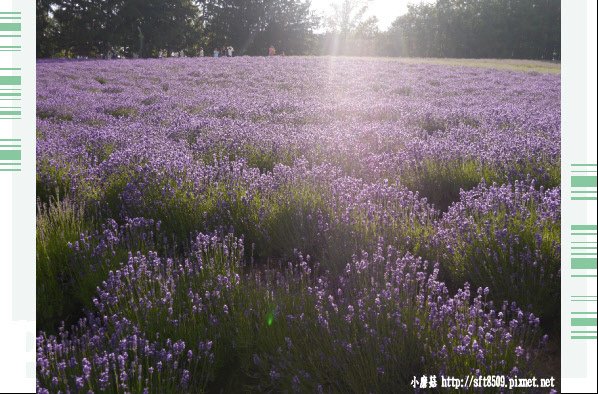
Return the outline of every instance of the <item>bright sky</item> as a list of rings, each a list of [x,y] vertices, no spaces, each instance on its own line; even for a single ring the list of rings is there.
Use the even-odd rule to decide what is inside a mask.
[[[379,28],[383,30],[387,29],[397,17],[406,13],[408,4],[418,4],[422,2],[422,0],[370,0],[369,5],[368,16],[376,16],[379,21]],[[312,8],[317,12],[324,15],[330,12],[331,6],[335,2],[341,0],[312,0]],[[423,2],[430,2],[430,0],[423,0]]]

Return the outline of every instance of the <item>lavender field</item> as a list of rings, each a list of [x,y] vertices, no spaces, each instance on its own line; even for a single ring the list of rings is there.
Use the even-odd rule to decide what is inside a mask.
[[[285,392],[412,392],[411,380],[422,375],[557,376],[560,311],[560,74],[359,58],[225,58],[39,62],[37,66],[37,351],[37,389],[39,393],[69,392],[178,393],[260,391]]]

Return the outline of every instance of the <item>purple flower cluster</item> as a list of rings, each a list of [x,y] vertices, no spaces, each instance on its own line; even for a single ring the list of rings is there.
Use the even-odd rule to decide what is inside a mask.
[[[495,301],[514,300],[521,305],[534,311],[548,321],[556,319],[560,313],[559,303],[554,301],[560,299],[560,188],[545,190],[541,187],[537,188],[534,182],[529,180],[501,186],[481,184],[470,191],[462,191],[459,201],[453,204],[438,223],[432,242],[444,267],[454,283],[469,282],[477,286],[492,285]]]
[[[115,316],[91,316],[89,320],[83,319],[75,326],[70,333],[62,328],[58,336],[39,335],[37,339],[37,393],[96,391],[102,392],[111,391],[129,391],[147,392],[172,388],[189,388],[189,365],[206,358],[206,354],[195,354],[190,350],[186,352],[186,346],[183,340],[174,341],[166,340],[163,344],[154,340],[148,340],[129,320]]]
[[[316,391],[319,384],[333,391],[359,391],[366,388],[379,392],[392,391],[399,384],[407,385],[411,377],[408,371],[423,370],[447,375],[488,374],[510,371],[514,368],[524,371],[538,344],[538,319],[532,314],[523,312],[513,304],[495,305],[487,299],[489,288],[480,288],[473,295],[468,284],[452,297],[446,286],[438,280],[438,267],[429,267],[425,261],[412,255],[402,255],[393,247],[384,248],[381,239],[376,251],[370,256],[365,253],[348,264],[338,279],[330,281],[323,278],[316,278],[305,287],[308,263],[301,257],[292,277],[304,294],[294,313],[285,312],[285,333],[291,337],[284,352],[274,352],[267,367],[278,372],[271,381],[272,386],[291,389],[297,385],[297,374],[304,377],[301,384],[304,391]],[[282,304],[298,292],[292,285],[281,291],[281,286],[272,286],[275,298]],[[306,364],[304,360],[321,360],[319,365]]]
[[[227,64],[215,63],[210,59],[177,59],[162,61],[43,63],[38,64],[38,145],[39,179],[51,194],[61,183],[66,189],[103,187],[114,174],[133,171],[140,182],[127,198],[137,199],[151,178],[170,180],[163,192],[187,179],[190,183],[199,183],[214,170],[196,166],[197,159],[210,162],[216,157],[223,159],[243,158],[254,168],[270,170],[278,163],[292,165],[295,159],[303,156],[311,163],[332,163],[349,174],[375,181],[386,178],[421,187],[428,171],[449,166],[457,170],[470,166],[476,171],[483,171],[500,181],[522,179],[529,173],[545,184],[557,185],[560,150],[560,80],[558,76],[404,63],[393,61],[293,58],[265,62],[261,59],[241,59]],[[102,190],[91,190],[92,197]]]
[[[98,390],[149,391],[171,387],[183,391],[208,387],[215,374],[231,359],[231,352],[237,357],[251,359],[249,371],[269,377],[258,388],[317,389],[318,384],[329,390],[354,390],[367,387],[383,391],[400,382],[407,383],[413,370],[425,370],[448,374],[493,374],[518,368],[523,373],[538,344],[538,319],[508,303],[496,307],[486,299],[489,290],[480,288],[475,297],[467,284],[453,296],[438,278],[438,267],[429,267],[425,261],[409,254],[403,256],[393,247],[384,248],[382,239],[371,257],[365,251],[349,263],[338,278],[317,275],[308,257],[298,256],[298,262],[283,270],[240,273],[244,242],[238,238],[199,234],[191,254],[185,259],[162,259],[154,253],[132,256],[119,270],[111,271],[94,298],[95,313],[68,332],[62,328],[58,336],[39,335],[38,340],[38,392],[65,390]],[[256,335],[255,352],[251,357],[244,342],[247,335]],[[315,366],[304,361],[319,360]]]
[[[43,334],[38,337],[38,392],[65,390],[134,391],[161,391],[168,387],[187,390],[192,379],[194,387],[205,387],[212,377],[215,354],[214,341],[219,342],[225,326],[222,315],[227,315],[229,298],[240,281],[238,271],[243,248],[242,240],[229,237],[222,238],[200,234],[195,241],[192,254],[182,262],[159,258],[155,253],[131,255],[126,263],[120,269],[109,272],[93,300],[94,312],[88,319],[83,319],[69,332],[61,328],[58,336],[47,336]]]

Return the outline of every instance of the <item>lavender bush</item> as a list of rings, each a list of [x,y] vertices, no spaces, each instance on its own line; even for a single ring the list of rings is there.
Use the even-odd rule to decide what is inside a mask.
[[[58,337],[42,335],[38,338],[38,390],[146,391],[161,390],[201,391],[213,388],[223,376],[261,390],[326,391],[392,390],[398,384],[406,385],[414,373],[424,371],[446,374],[493,374],[507,371],[520,376],[529,372],[528,366],[539,344],[537,319],[512,305],[495,306],[486,300],[489,289],[479,289],[472,301],[468,284],[452,297],[444,284],[437,280],[438,269],[409,254],[401,256],[393,246],[384,250],[381,241],[371,258],[365,252],[347,265],[343,273],[333,280],[316,274],[308,258],[300,256],[283,270],[242,273],[243,242],[229,235],[223,237],[199,234],[194,244],[193,251],[186,259],[162,259],[154,253],[131,255],[124,266],[109,273],[94,299],[94,314],[80,322],[70,333],[61,328]]]
[[[534,181],[524,181],[502,186],[482,184],[467,192],[462,191],[460,201],[452,205],[439,223],[433,241],[440,254],[440,258],[453,283],[462,283],[466,281],[479,286],[491,283],[497,285],[494,297],[496,301],[514,300],[540,315],[550,324],[559,316],[560,310],[560,189],[556,188],[546,191],[541,187],[536,189]]]

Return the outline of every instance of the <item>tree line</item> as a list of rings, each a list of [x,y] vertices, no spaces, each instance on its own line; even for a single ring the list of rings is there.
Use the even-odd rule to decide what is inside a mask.
[[[437,0],[435,4],[422,4],[418,6],[409,7],[409,12],[396,20],[389,31],[388,52],[397,55],[425,57],[431,56],[440,57],[545,59],[560,58],[560,0]]]
[[[181,51],[190,56],[198,55],[200,47],[209,52],[212,48],[232,45],[237,55],[265,55],[270,45],[290,55],[353,55],[386,56],[547,59],[560,60],[560,0],[440,0],[408,6],[408,12],[395,20],[389,29],[380,31],[376,17],[368,16],[368,0],[338,0],[332,3],[327,16],[315,15],[308,0],[37,0],[37,57],[105,56],[109,52],[128,57],[155,57]]]

